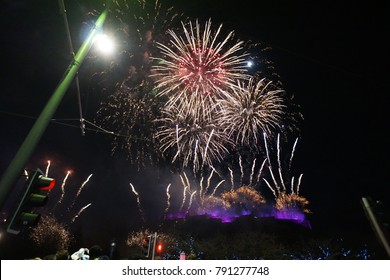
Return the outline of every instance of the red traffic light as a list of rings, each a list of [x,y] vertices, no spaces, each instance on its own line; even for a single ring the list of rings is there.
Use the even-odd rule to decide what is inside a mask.
[[[161,244],[157,244],[156,248],[156,252],[158,253],[162,253],[163,249],[163,245],[160,243]]]
[[[38,190],[47,191],[53,189],[53,186],[54,188],[56,182],[55,179],[46,177],[42,175],[39,175],[36,180],[35,185],[36,186],[40,189]]]

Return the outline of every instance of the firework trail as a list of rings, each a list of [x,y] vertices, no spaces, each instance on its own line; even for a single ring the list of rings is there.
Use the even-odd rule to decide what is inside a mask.
[[[253,178],[256,164],[256,157],[253,161],[253,164],[252,165],[250,177],[249,184],[251,186],[253,182]]]
[[[167,200],[166,207],[164,211],[164,220],[165,218],[167,213],[168,213],[170,206],[170,200],[171,196],[169,191],[170,189],[171,184],[170,183],[167,187],[166,192]]]
[[[85,186],[89,181],[93,174],[90,174],[84,182],[83,182],[78,190],[76,195],[71,205],[68,209],[68,211],[72,208],[73,208],[75,203],[81,192],[84,188]]]
[[[235,189],[234,188],[234,175],[232,169],[229,167],[228,169],[230,173],[231,185],[231,190]]]
[[[303,175],[304,174],[300,174],[299,178],[298,176],[298,181],[296,187],[295,184],[295,177],[293,176],[291,180],[291,187],[290,185],[291,190],[291,194],[296,195],[300,196],[299,195],[300,187]],[[295,191],[294,189],[295,186]]]
[[[215,187],[211,195],[212,196],[214,196],[217,190],[221,184],[225,182],[225,180],[221,180]]]
[[[278,135],[277,140],[277,159],[278,167],[279,179],[282,185],[282,189],[280,188],[278,183],[273,173],[271,164],[269,161],[268,168],[273,181],[273,186],[267,179],[263,178],[263,179],[267,186],[271,191],[275,198],[275,209],[282,211],[293,210],[297,210],[302,213],[310,213],[310,211],[304,207],[309,203],[307,199],[299,195],[299,191],[303,174],[300,174],[297,183],[295,187],[295,178],[296,177],[292,176],[290,188],[290,193],[287,193],[287,191],[283,177],[280,156],[281,151],[280,146],[280,135]],[[290,157],[289,166],[289,172],[290,170],[294,152],[297,143],[297,139],[296,139],[293,146],[292,153]],[[266,150],[268,151],[266,140],[265,142]]]
[[[283,189],[282,191],[286,192],[286,187],[283,179],[282,172],[282,166],[280,158],[280,134],[278,134],[277,139],[277,155],[278,167],[279,177],[282,184]]]
[[[65,193],[65,185],[68,178],[71,172],[69,171],[68,171],[63,180],[61,186],[61,191],[62,191],[60,199],[59,198],[58,204],[62,204],[61,203],[64,197]]]
[[[280,189],[279,185],[276,180],[272,169],[272,164],[270,158],[268,146],[266,139],[266,135],[264,132],[264,144],[265,146],[268,163],[268,169],[275,186],[277,193],[272,189],[272,190],[273,193],[276,199],[279,194],[280,194]],[[264,178],[263,179],[271,190],[272,187],[271,186],[268,181]]]
[[[215,169],[213,168],[207,180],[207,184],[204,194],[205,194],[207,193],[210,186],[211,179],[214,173]]]
[[[303,174],[301,174],[298,179],[298,183],[296,189],[296,194],[300,195],[299,194],[299,193],[301,181]]]
[[[263,133],[263,138],[265,146],[266,151],[266,155],[268,162],[269,165],[271,165],[270,157],[266,138],[267,137],[266,133]]]
[[[204,194],[203,193],[203,182],[204,178],[203,175],[200,179],[200,183],[199,184],[200,188],[199,195],[202,200]]]
[[[244,177],[244,172],[242,162],[242,158],[240,154],[239,159],[239,163],[241,175],[240,176],[240,183],[238,184],[242,185],[243,175]]]
[[[188,190],[191,191],[191,186],[188,178],[185,172],[183,172],[184,176],[186,180],[186,186],[188,186]]]
[[[228,42],[233,40],[233,30],[223,39],[219,41],[222,25],[214,32],[211,27],[211,19],[205,23],[203,29],[197,20],[195,23],[182,24],[184,35],[180,35],[172,30],[168,30],[168,34],[171,38],[169,45],[157,42],[157,45],[163,55],[163,58],[158,58],[158,64],[153,67],[154,73],[152,76],[156,79],[158,94],[160,96],[169,95],[168,106],[177,106],[184,109],[198,106],[206,101],[214,104],[216,95],[223,95],[225,89],[233,85],[236,80],[247,79],[245,59],[247,55],[242,52],[242,41],[237,42],[233,46],[229,46]]]
[[[291,166],[295,151],[298,140],[298,138],[296,138],[296,139],[293,146],[289,162],[289,171],[291,171]]]
[[[214,130],[213,128],[210,134],[210,135],[207,140],[206,145],[203,156],[203,158],[206,158],[207,154],[208,146],[209,148],[210,141],[214,132]],[[202,168],[205,162],[204,160],[202,163]],[[195,174],[195,170],[194,168],[194,172]]]
[[[191,194],[188,207],[186,213],[188,213],[189,212],[193,202],[194,195],[195,195],[197,191],[195,191],[192,193]]]
[[[267,180],[268,179],[263,178],[263,179],[265,182],[267,186],[272,192],[275,198],[276,198],[279,196],[277,195],[275,190]]]
[[[71,222],[72,223],[80,216],[82,212],[90,206],[91,206],[92,203],[90,203],[80,209],[78,213],[74,216]]]
[[[49,159],[47,162],[47,165],[45,173],[45,177],[48,177],[49,171],[49,170],[51,163]]]
[[[78,191],[76,195],[76,200],[85,186],[89,181],[93,174],[90,174],[87,179],[83,182]]]
[[[263,162],[259,170],[258,175],[256,179],[256,181],[255,185],[259,182],[262,174],[262,172],[266,162],[267,162],[267,158],[266,157],[263,161]]]
[[[198,157],[197,153],[199,140],[197,138],[195,142],[195,143],[193,164],[193,173],[195,174],[197,170],[197,155]],[[206,150],[205,148],[204,158],[206,157],[207,151],[207,143],[206,146]],[[202,163],[202,168],[204,164],[204,160]]]
[[[182,212],[186,199],[186,195],[187,191],[189,188],[189,186],[185,186],[184,184],[183,195],[183,197],[181,206],[179,212]]]
[[[131,188],[133,193],[135,194],[138,208],[140,214],[143,222],[145,222],[145,219],[144,214],[142,210],[140,199],[140,197],[139,193],[135,190],[134,186],[130,183]]]
[[[197,189],[197,190],[192,191],[191,188],[191,184],[184,171],[184,176],[186,180],[184,180],[182,175],[178,175],[180,176],[183,188],[183,197],[181,205],[179,212],[182,213],[185,204],[187,199],[187,193],[190,194],[189,202],[186,213],[188,213],[194,202],[194,201],[198,202],[199,205],[203,205],[204,200],[206,200],[211,197],[214,196],[218,188],[224,181],[224,180],[220,181],[212,190],[213,190],[211,195],[207,195],[208,192],[211,185],[211,180],[213,176],[214,173],[217,173],[214,168],[213,168],[209,175],[207,179],[206,187],[202,186],[205,179],[203,176],[200,178],[199,185]],[[197,196],[195,195],[198,194]]]

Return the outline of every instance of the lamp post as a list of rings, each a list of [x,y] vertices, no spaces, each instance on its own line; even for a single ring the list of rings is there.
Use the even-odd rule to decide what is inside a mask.
[[[26,163],[27,163],[42,136],[46,128],[62,99],[65,93],[69,87],[79,68],[85,58],[91,47],[96,33],[100,30],[103,25],[109,11],[105,10],[98,18],[93,29],[90,32],[72,61],[68,67],[54,92],[42,111],[11,162],[5,172],[0,182],[0,208],[2,207],[18,178],[21,175]]]

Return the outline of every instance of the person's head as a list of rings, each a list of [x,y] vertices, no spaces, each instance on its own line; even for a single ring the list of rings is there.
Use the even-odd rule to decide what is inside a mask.
[[[44,255],[43,260],[56,260],[56,255],[54,254],[50,254],[45,256]]]
[[[89,250],[90,261],[91,260],[97,259],[103,254],[103,250],[100,245],[93,245]]]
[[[69,258],[69,254],[68,250],[64,249],[63,250],[59,250],[56,254],[56,259],[59,260],[68,260]]]

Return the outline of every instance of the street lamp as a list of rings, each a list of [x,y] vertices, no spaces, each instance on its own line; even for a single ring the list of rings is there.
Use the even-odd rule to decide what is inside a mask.
[[[65,72],[62,79],[59,83],[53,94],[42,111],[11,162],[5,172],[0,182],[0,208],[2,208],[6,200],[18,178],[22,173],[26,163],[27,163],[42,136],[46,128],[62,99],[65,93],[69,87],[79,68],[90,49],[94,38],[103,25],[109,11],[105,10],[98,18],[94,26],[85,40],[77,53]]]
[[[94,41],[94,45],[96,49],[100,52],[104,54],[109,55],[113,53],[115,49],[114,43],[108,35],[104,34],[97,34],[95,37]]]

